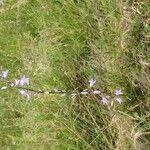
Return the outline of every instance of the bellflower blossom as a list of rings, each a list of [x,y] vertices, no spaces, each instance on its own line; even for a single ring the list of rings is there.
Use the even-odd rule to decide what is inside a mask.
[[[20,82],[20,80],[15,80],[15,86],[19,86]]]
[[[116,98],[116,101],[120,104],[124,101],[120,98]]]
[[[1,75],[4,79],[5,78],[8,76],[9,71],[7,70],[4,71],[3,70]]]
[[[20,86],[29,85],[29,78],[28,78],[24,76],[19,80],[15,80],[15,86]]]
[[[92,79],[91,78],[88,82],[90,87],[92,87],[96,82],[96,80]]]
[[[104,105],[108,105],[109,101],[108,101],[107,97],[103,96],[101,100],[102,104]]]
[[[123,94],[122,90],[120,88],[119,90],[115,90],[115,95],[118,96]]]
[[[19,86],[18,89],[19,87],[19,92],[21,95],[29,100],[30,98],[30,93],[31,95],[30,91],[35,92],[34,95],[35,96],[39,93],[49,94],[51,93],[55,93],[60,94],[61,97],[68,95],[71,95],[72,100],[73,99],[78,95],[80,95],[80,94],[85,96],[89,94],[92,94],[97,95],[102,98],[100,100],[103,105],[107,105],[112,102],[112,106],[114,101],[114,100],[118,102],[116,103],[122,104],[123,100],[122,101],[121,95],[123,95],[123,93],[121,89],[116,89],[114,92],[115,96],[116,95],[114,99],[113,97],[113,101],[108,101],[110,100],[110,96],[106,96],[104,92],[104,96],[103,94],[99,89],[93,89],[95,88],[89,89],[89,87],[93,87],[95,85],[96,81],[95,79],[90,79],[88,82],[89,86],[88,89],[84,89],[82,92],[78,93],[70,93],[69,91],[69,93],[65,90],[60,90],[56,89],[56,88],[52,90],[52,92],[45,91],[38,89],[40,90],[35,90],[35,91],[31,89],[27,90],[24,90],[22,87],[22,86],[31,84],[29,82],[29,78],[24,75],[25,76],[23,76],[19,79],[15,80],[15,82],[11,83],[13,82],[7,82],[10,83],[10,87]],[[3,70],[1,74],[0,72],[0,77],[4,78],[8,78],[7,77],[9,73],[9,70],[4,70],[4,72]],[[0,90],[5,90],[9,87],[8,86],[2,86],[4,87],[0,87]],[[100,94],[102,93],[102,95]]]
[[[20,86],[29,85],[29,78],[26,78],[24,75],[20,80]]]
[[[25,97],[29,99],[30,99],[30,97],[27,91],[23,90],[19,90],[20,94]]]

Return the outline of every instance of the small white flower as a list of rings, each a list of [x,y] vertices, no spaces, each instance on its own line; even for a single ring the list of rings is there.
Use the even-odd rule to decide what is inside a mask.
[[[116,98],[117,102],[120,104],[122,104],[123,101],[122,98]]]
[[[10,86],[12,87],[15,86],[14,82],[13,84],[12,82]]]
[[[7,86],[4,86],[0,89],[3,90],[7,89]]]
[[[88,95],[88,92],[86,91],[82,91],[81,94],[84,95]]]
[[[49,92],[47,91],[45,91],[44,94],[49,94]]]
[[[66,96],[66,93],[64,93],[59,96],[63,97]]]
[[[72,100],[77,94],[76,93],[73,93],[71,94],[72,98],[71,96]]]
[[[58,89],[54,88],[54,90],[53,88],[54,92],[58,92]]]
[[[62,90],[63,93],[67,92],[65,91],[67,90]]]
[[[37,94],[38,93],[34,93],[33,96],[36,96]]]
[[[102,92],[98,90],[96,90],[92,92],[94,93],[92,94],[100,94]]]

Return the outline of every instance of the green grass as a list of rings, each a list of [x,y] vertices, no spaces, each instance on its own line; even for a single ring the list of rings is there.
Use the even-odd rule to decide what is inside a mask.
[[[0,62],[1,66],[0,70],[9,69],[10,73],[8,80],[11,81],[25,74],[31,78],[31,87],[38,89],[49,89],[58,88],[71,91],[75,89],[79,92],[87,87],[87,81],[94,77],[97,81],[96,88],[100,88],[110,95],[113,95],[114,90],[118,88],[122,88],[124,92],[124,101],[122,105],[115,104],[111,108],[100,105],[99,98],[90,95],[87,97],[78,96],[74,100],[68,97],[61,97],[58,95],[38,95],[29,102],[18,94],[16,90],[10,89],[0,92],[0,146],[2,150],[42,150],[110,150],[144,150],[149,148],[150,144],[149,132],[150,128],[149,108],[150,104],[150,28],[149,20],[150,4],[148,0],[139,1],[129,0],[125,1],[113,0],[17,0],[9,0],[0,5]],[[5,86],[1,82],[0,87]]]

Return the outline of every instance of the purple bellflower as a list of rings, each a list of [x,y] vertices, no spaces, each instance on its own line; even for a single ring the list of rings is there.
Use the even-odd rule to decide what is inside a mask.
[[[96,80],[92,79],[91,78],[88,82],[90,87],[92,87],[96,82]]]
[[[1,75],[4,79],[5,78],[8,76],[9,71],[7,70],[4,71],[3,70]]]
[[[109,102],[106,96],[103,96],[101,100],[102,104],[104,105],[108,105]]]
[[[20,80],[15,80],[15,86],[19,86],[20,82]]]
[[[121,89],[117,90],[115,90],[115,94],[116,96],[123,95],[123,93]]]
[[[19,90],[20,94],[28,99],[30,99],[30,97],[27,91],[23,90]]]
[[[29,85],[29,78],[26,78],[24,75],[20,80],[20,86]]]
[[[24,76],[19,80],[15,80],[15,86],[20,86],[29,85],[29,78],[28,78]]]

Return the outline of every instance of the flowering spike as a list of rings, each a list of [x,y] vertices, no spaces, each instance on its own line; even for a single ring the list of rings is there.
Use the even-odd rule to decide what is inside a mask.
[[[70,94],[71,98],[75,98],[76,94],[81,95],[79,94],[84,95],[92,94],[96,95],[97,94],[100,98],[101,96],[101,100],[100,100],[103,105],[107,105],[110,104],[110,106],[113,106],[114,102],[114,100],[110,101],[110,96],[105,96],[105,94],[104,92],[104,96],[102,96],[101,91],[97,89],[95,91],[93,88],[91,89],[88,88],[83,90],[82,92],[78,93],[72,93],[65,91],[67,90],[62,90],[54,89],[50,91],[46,91],[39,89],[27,89],[20,86],[28,85],[30,84],[29,82],[29,78],[24,75],[24,76],[17,80],[16,79],[14,83],[10,82],[6,82],[8,83],[7,86],[0,87],[0,90],[4,90],[8,88],[9,87],[19,86],[18,89],[20,89],[19,92],[22,96],[27,98],[29,101],[30,97],[30,93],[29,92],[31,91],[35,97],[38,93],[49,94],[55,93],[58,94],[62,97]],[[120,104],[122,104],[123,100],[122,101],[121,95],[123,95],[123,93],[121,89],[118,89],[114,91],[115,97],[115,101],[116,101]],[[9,73],[9,70],[4,70],[0,75],[0,77],[4,78],[8,78],[7,77]],[[95,85],[96,81],[95,79],[91,79],[87,82],[89,83],[89,87],[93,87]]]

